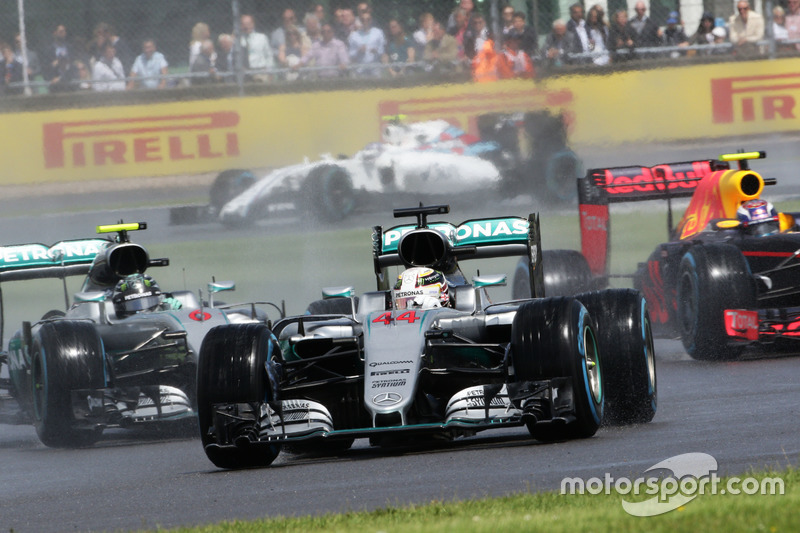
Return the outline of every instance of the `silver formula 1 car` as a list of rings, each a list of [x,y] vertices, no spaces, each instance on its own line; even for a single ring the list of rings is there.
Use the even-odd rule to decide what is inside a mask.
[[[378,290],[354,298],[341,288],[323,291],[330,298],[312,302],[306,315],[284,318],[270,328],[255,323],[213,327],[204,340],[199,358],[198,407],[202,444],[209,459],[220,468],[235,468],[270,465],[284,446],[322,452],[347,449],[356,438],[369,438],[374,445],[389,445],[414,439],[468,436],[482,430],[524,425],[537,440],[549,441],[593,436],[604,419],[623,423],[650,421],[656,412],[656,370],[650,322],[644,299],[634,290],[607,290],[556,298],[543,298],[538,215],[470,220],[458,225],[426,222],[429,215],[448,213],[447,205],[395,210],[395,216],[415,216],[418,223],[373,230],[374,263]],[[505,276],[477,276],[468,284],[458,262],[471,259],[525,255],[530,263],[532,297],[500,303],[489,302],[486,288],[505,283]],[[399,293],[390,288],[389,267],[428,267],[448,277],[450,306],[427,308],[396,305]]]
[[[244,169],[230,169],[219,174],[211,188],[209,206],[182,206],[171,209],[171,222],[177,224],[213,220],[218,220],[229,226],[247,225],[259,219],[299,211],[323,222],[336,222],[361,209],[381,210],[391,204],[405,205],[447,198],[449,202],[473,203],[489,194],[498,199],[514,197],[519,194],[533,195],[545,201],[566,202],[574,199],[574,181],[582,172],[580,159],[567,147],[565,124],[562,117],[543,112],[513,114],[494,114],[478,117],[479,136],[471,135],[444,120],[405,123],[391,119],[382,132],[382,142],[372,142],[351,157],[324,155],[319,159],[274,169],[261,176]]]
[[[232,282],[209,283],[208,303],[190,291],[169,292],[172,304],[125,316],[118,315],[119,304],[112,301],[112,291],[121,279],[143,272],[150,267],[168,265],[168,259],[151,259],[143,246],[129,242],[127,231],[146,228],[144,222],[97,227],[100,233],[118,233],[115,241],[100,238],[59,242],[55,245],[27,244],[0,247],[0,282],[86,275],[85,282],[67,311],[50,311],[38,322],[26,322],[10,339],[7,352],[0,352],[0,377],[0,397],[0,413],[7,413],[2,422],[33,423],[40,439],[46,446],[61,447],[87,446],[98,440],[105,428],[138,426],[176,421],[196,416],[196,397],[197,354],[204,335],[214,326],[233,323],[266,324],[266,315],[251,306],[214,306],[214,293],[235,288]],[[19,411],[9,413],[10,403],[16,403]]]

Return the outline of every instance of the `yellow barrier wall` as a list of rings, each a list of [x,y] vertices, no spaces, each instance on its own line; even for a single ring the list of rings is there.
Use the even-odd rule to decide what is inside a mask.
[[[617,73],[605,76],[572,76],[546,79],[535,84],[525,81],[430,86],[396,89],[283,94],[254,97],[9,114],[3,115],[0,145],[5,163],[0,183],[6,184],[200,173],[235,167],[248,168],[285,165],[316,157],[322,152],[351,154],[370,142],[379,140],[382,116],[404,114],[409,121],[443,117],[475,132],[475,118],[482,113],[526,111],[545,108],[564,112],[570,121],[570,140],[574,146],[734,136],[800,130],[797,102],[800,97],[800,58],[769,61],[743,62]]]

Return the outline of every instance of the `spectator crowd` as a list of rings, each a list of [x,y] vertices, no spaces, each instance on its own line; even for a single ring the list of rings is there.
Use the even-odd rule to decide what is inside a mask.
[[[305,14],[286,7],[269,32],[250,14],[240,15],[238,47],[234,30],[213,36],[207,23],[199,22],[192,29],[187,51],[188,69],[181,68],[181,75],[171,74],[169,62],[152,37],[131,44],[108,24],[98,23],[88,41],[71,36],[65,24],[56,24],[49,41],[23,50],[19,33],[12,40],[0,42],[3,62],[0,86],[7,95],[23,93],[23,54],[26,59],[29,79],[50,92],[83,91],[121,91],[133,89],[159,89],[180,84],[201,85],[233,81],[239,71],[251,82],[306,79],[399,77],[410,73],[470,71],[476,81],[534,77],[536,69],[552,69],[569,64],[601,66],[637,58],[674,57],[726,54],[756,55],[765,53],[764,40],[773,35],[781,50],[797,51],[795,40],[800,40],[800,0],[776,2],[772,15],[772,25],[768,29],[764,17],[743,0],[736,2],[736,13],[727,20],[705,12],[695,32],[688,34],[676,10],[660,21],[649,18],[645,2],[635,2],[630,18],[627,9],[614,12],[608,19],[600,3],[587,8],[581,2],[569,6],[569,19],[555,19],[548,33],[540,37],[525,15],[510,5],[501,5],[499,22],[495,25],[477,8],[474,0],[461,0],[447,18],[439,20],[430,12],[421,13],[411,29],[401,19],[375,20],[371,3],[364,1],[328,12],[324,3],[314,3]]]

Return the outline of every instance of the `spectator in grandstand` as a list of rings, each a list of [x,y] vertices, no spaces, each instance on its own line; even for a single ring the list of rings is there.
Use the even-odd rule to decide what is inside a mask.
[[[586,21],[586,29],[590,44],[590,48],[594,54],[592,62],[597,65],[607,65],[610,61],[610,56],[608,52],[608,48],[609,28],[604,19],[604,10],[598,3],[588,10]]]
[[[304,45],[310,45],[321,40],[322,39],[321,30],[321,22],[315,13],[307,13],[304,17],[303,21],[305,33]]]
[[[773,35],[776,41],[783,41],[788,40],[788,31],[785,25],[785,10],[780,6],[775,6],[773,9]]]
[[[800,39],[800,0],[786,0],[786,5],[785,20],[784,24],[787,30],[788,38],[790,40]],[[800,49],[800,45],[796,46]]]
[[[112,26],[104,22],[100,22],[95,28],[93,33],[94,37],[90,45],[90,53],[95,62],[103,57],[106,43],[113,44],[115,51],[115,56],[122,64],[124,71],[128,71],[132,65],[134,58],[134,54],[127,41],[118,35]]]
[[[473,80],[477,82],[489,82],[499,80],[499,55],[495,49],[494,43],[492,37],[488,37],[483,42],[482,46],[474,55],[471,61],[471,65]]]
[[[357,29],[356,24],[356,19],[353,10],[349,8],[342,8],[337,10],[335,33],[336,37],[344,43],[348,43],[350,34]]]
[[[516,11],[513,15],[513,27],[512,32],[521,38],[520,45],[522,50],[523,50],[532,58],[536,56],[538,49],[538,38],[537,33],[534,27],[526,24],[526,18],[524,13],[520,11]]]
[[[432,37],[432,30],[435,20],[433,16],[430,12],[423,12],[418,19],[418,29],[412,34],[418,53],[417,55],[421,57],[423,54],[427,43]]]
[[[727,43],[727,32],[724,27],[716,26],[711,32],[714,39],[713,44],[716,45],[723,45]],[[720,47],[715,47],[711,52],[712,55],[719,55],[726,54],[730,51],[728,48]]]
[[[662,40],[662,45],[668,47],[685,47],[689,45],[689,39],[685,33],[680,23],[681,22],[679,13],[676,11],[671,11],[666,21],[666,26],[663,31]],[[670,57],[674,58],[678,57],[682,54],[677,51],[670,52]]]
[[[255,30],[255,24],[253,16],[249,14],[241,15],[241,29],[242,33],[241,42],[241,46],[246,49],[248,68],[263,71],[252,75],[252,79],[263,82],[269,80],[269,74],[265,71],[274,67],[274,60],[273,51],[270,45],[269,40],[265,34]]]
[[[440,22],[434,22],[431,37],[426,44],[423,54],[423,60],[427,63],[426,70],[440,72],[458,70],[457,59],[458,61],[458,45],[454,37],[446,32],[445,28]]]
[[[612,53],[614,62],[622,61],[631,59],[633,56],[632,52],[635,45],[635,31],[628,23],[627,13],[624,9],[614,12],[609,30],[608,47]]]
[[[191,33],[191,39],[189,47],[189,63],[190,70],[196,58],[201,54],[201,50],[203,43],[210,38],[210,30],[208,24],[202,22],[198,22],[193,26]]]
[[[42,51],[42,72],[44,79],[51,82],[57,78],[62,78],[72,65],[72,61],[76,59],[75,51],[72,45],[68,41],[68,36],[66,26],[62,24],[58,24],[54,30],[52,35],[53,39]]]
[[[484,44],[489,38],[489,30],[487,26],[486,21],[483,15],[479,13],[475,13],[472,18],[472,26],[469,33],[465,35],[464,46],[464,54],[470,61],[484,48]]]
[[[310,42],[304,44],[303,37],[299,30],[293,26],[285,30],[285,43],[280,46],[278,53],[278,61],[281,66],[291,68],[299,65],[302,58],[310,51],[311,47]],[[289,80],[294,80],[299,77],[298,73],[295,71],[284,74],[283,78]]]
[[[142,53],[135,60],[129,75],[130,79],[127,86],[129,90],[137,87],[148,89],[161,89],[166,87],[167,83],[167,78],[158,78],[168,74],[168,62],[162,53],[157,51],[156,44],[154,39],[145,39],[142,44]]]
[[[714,24],[715,18],[713,14],[709,12],[705,12],[702,16],[696,31],[690,40],[690,45],[706,45],[714,43],[714,37],[712,31],[714,28]]]
[[[229,34],[220,34],[217,39],[218,49],[217,57],[215,63],[215,67],[219,78],[223,80],[228,80],[232,78],[232,74],[236,68],[235,41],[233,36]],[[248,62],[247,51],[242,47],[242,68],[246,70],[248,67]]]
[[[514,15],[515,11],[513,5],[508,5],[504,5],[501,11],[501,25],[502,23],[501,33],[503,38],[514,30]]]
[[[638,1],[635,5],[634,10],[636,14],[628,23],[628,26],[634,30],[634,45],[637,47],[654,47],[659,46],[661,42],[662,32],[656,23],[649,17],[646,14],[647,9],[643,1]]]
[[[93,90],[101,92],[116,91],[124,91],[126,87],[124,68],[120,59],[116,57],[116,48],[110,41],[106,41],[102,49],[102,54],[100,58],[95,61],[92,70]]]
[[[297,22],[295,11],[290,8],[285,8],[282,14],[282,25],[273,31],[270,38],[270,45],[274,51],[278,51],[280,47],[286,44],[286,33],[291,28],[296,28]]]
[[[532,61],[530,57],[525,51],[521,49],[521,37],[513,32],[504,37],[503,49],[499,55],[497,63],[498,76],[500,79],[521,78],[529,79],[534,77],[534,69]]]
[[[379,62],[385,51],[386,43],[385,35],[381,29],[373,26],[371,13],[364,11],[359,17],[361,24],[361,28],[351,33],[348,40],[349,55],[351,64],[364,65],[372,65]],[[356,72],[360,75],[380,76],[381,70],[376,68],[359,68]]]
[[[16,58],[13,47],[6,43],[0,43],[0,54],[2,54],[2,82],[3,94],[23,94],[24,87],[9,87],[9,84],[23,82],[23,65]]]
[[[368,14],[373,15],[372,6],[367,2],[359,2],[356,6],[355,14],[356,20],[356,29],[361,29],[362,25],[361,20],[361,15],[365,13],[370,13]],[[374,15],[373,17],[373,26],[377,27],[381,26],[374,20]]]
[[[570,6],[570,18],[566,24],[567,31],[576,35],[580,48],[578,51],[584,53],[593,51],[593,46],[590,40],[586,26],[586,22],[584,18],[584,7],[579,3],[575,3]],[[577,62],[584,63],[589,62],[589,59],[582,59]]]
[[[413,40],[407,36],[402,25],[398,19],[390,19],[388,26],[389,37],[386,46],[386,50],[382,57],[383,63],[391,64],[388,70],[389,74],[394,77],[406,73],[406,64],[414,63],[416,56],[416,52]]]
[[[458,47],[458,58],[463,60],[466,56],[464,42],[468,32],[468,24],[470,24],[470,19],[468,19],[466,12],[462,9],[458,8],[454,13],[454,18],[455,24],[453,28],[448,31],[456,40]]]
[[[331,67],[315,71],[316,76],[320,78],[329,78],[342,76],[347,71],[349,63],[349,58],[347,48],[343,42],[336,38],[333,26],[329,23],[324,23],[321,28],[322,36],[322,40],[313,44],[309,52],[302,58],[298,67],[302,66],[311,65],[318,67]]]
[[[456,17],[458,12],[462,11],[466,18],[466,25],[468,26],[474,12],[474,0],[460,0],[458,7],[451,12],[447,22],[446,31],[451,35],[455,35],[458,24]]]
[[[26,49],[29,81],[35,79],[41,72],[41,65],[38,54],[27,46]],[[23,64],[21,35],[18,31],[14,37],[14,49],[15,55],[18,61]]]
[[[317,2],[312,4],[308,12],[310,14],[315,15],[320,26],[324,23],[328,21],[328,18],[325,5],[321,3]]]
[[[736,4],[737,13],[729,18],[728,25],[729,36],[730,42],[739,47],[746,45],[753,46],[759,41],[763,39],[765,29],[764,18],[757,12],[751,10],[747,0],[741,0]]]
[[[219,80],[215,63],[217,56],[213,41],[206,39],[199,44],[201,44],[199,52],[197,56],[190,66],[190,73],[197,74],[205,74],[205,76],[192,77],[190,78],[192,86],[205,85],[215,82]]]
[[[541,57],[547,67],[558,67],[570,62],[569,54],[581,52],[581,45],[575,32],[568,32],[566,24],[563,19],[557,19],[552,24],[552,31],[547,35],[542,48]]]

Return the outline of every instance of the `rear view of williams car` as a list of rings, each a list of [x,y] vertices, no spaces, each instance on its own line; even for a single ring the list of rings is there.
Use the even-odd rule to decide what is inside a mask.
[[[356,438],[368,438],[372,445],[389,446],[404,442],[469,436],[486,429],[524,426],[537,441],[554,441],[592,437],[602,423],[643,423],[654,418],[657,397],[655,359],[649,318],[644,299],[634,290],[618,289],[590,292],[571,297],[544,298],[538,216],[473,219],[457,225],[426,221],[429,216],[449,213],[447,205],[394,210],[395,217],[413,217],[417,221],[386,229],[373,227],[373,259],[378,289],[355,298],[349,286],[322,290],[326,298],[311,303],[305,315],[283,318],[269,328],[262,324],[232,324],[215,327],[207,335],[200,350],[197,397],[202,444],[209,459],[218,467],[230,469],[271,465],[283,447],[321,452],[348,450]],[[486,288],[505,284],[505,275],[477,276],[468,283],[459,265],[462,261],[505,256],[525,256],[531,267],[531,297],[499,303],[489,302]],[[396,284],[388,269],[397,267],[405,269]]]

